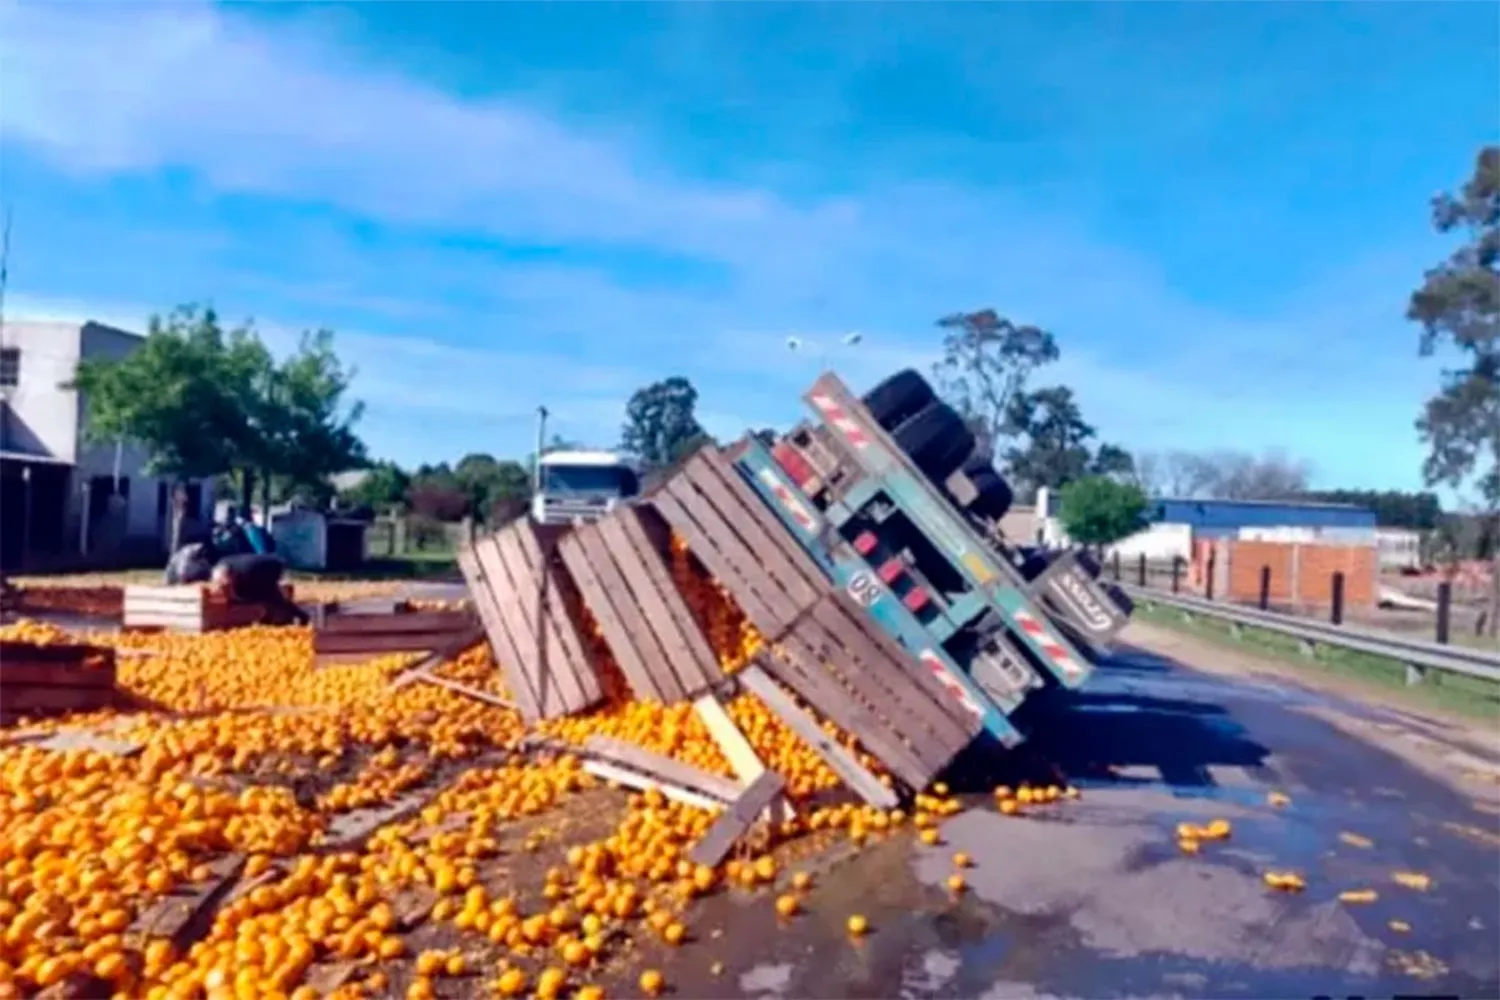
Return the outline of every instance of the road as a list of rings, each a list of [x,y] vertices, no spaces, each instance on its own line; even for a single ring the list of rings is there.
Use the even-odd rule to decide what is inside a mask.
[[[721,893],[694,909],[692,947],[639,956],[667,972],[678,997],[981,997],[1002,1000],[1054,997],[1500,996],[1500,743],[1480,726],[1403,710],[1398,695],[1378,696],[1176,633],[1136,623],[1126,635],[1134,647],[1103,666],[1084,694],[1045,709],[1033,740],[999,774],[969,775],[975,805],[945,823],[943,845],[924,848],[905,835],[812,864],[821,875],[801,917],[778,921],[766,897]],[[987,792],[996,782],[1048,775],[1056,766],[1084,791],[1082,797],[1015,818],[998,815]],[[1174,843],[1177,823],[1229,820],[1232,836],[1185,857]],[[968,892],[955,900],[944,887],[955,850],[972,855]],[[1295,870],[1308,884],[1300,895],[1274,894],[1261,880],[1266,870]],[[855,912],[867,916],[874,931],[861,944],[850,943],[843,927]],[[442,600],[457,595],[440,586],[414,585],[408,595]],[[1396,883],[1394,872],[1425,874],[1432,884],[1423,891]],[[1365,889],[1379,895],[1369,904],[1340,902],[1339,892]],[[634,995],[633,982],[612,983],[611,995]],[[1290,800],[1279,808],[1266,801],[1274,790]]]
[[[1021,818],[1001,816],[985,801],[947,821],[942,846],[926,848],[905,837],[860,852],[826,875],[801,918],[778,922],[767,904],[717,900],[696,923],[709,937],[708,947],[687,949],[668,966],[682,996],[811,997],[1131,997],[1500,996],[1500,754],[1482,732],[1307,684],[1241,656],[1168,631],[1132,625],[1133,649],[1108,663],[1076,703],[1052,709],[1027,766],[1050,759],[1075,778],[1083,797]],[[1189,858],[1174,843],[1177,822],[1231,821],[1233,835]],[[959,849],[976,860],[965,876],[971,890],[955,901],[943,887]],[[1273,893],[1261,880],[1265,870],[1293,870],[1306,878],[1305,892]],[[843,924],[856,911],[876,928],[861,945],[849,942]],[[1396,883],[1397,870],[1428,876],[1425,891]],[[1340,902],[1340,891],[1375,889],[1371,904]],[[1273,790],[1290,798],[1281,808],[1266,801]]]

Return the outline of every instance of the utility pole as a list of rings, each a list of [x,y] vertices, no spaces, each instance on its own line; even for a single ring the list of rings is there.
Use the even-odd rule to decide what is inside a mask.
[[[13,213],[11,204],[6,204],[3,231],[0,235],[0,349],[6,345],[6,329],[4,308],[6,287],[8,282],[8,264]],[[0,386],[0,451],[6,450],[9,446],[11,437],[10,426],[11,419],[9,402],[11,393],[11,386]]]
[[[534,493],[541,494],[544,488],[542,459],[545,444],[546,424],[549,412],[544,405],[537,407],[537,424],[533,474]]]

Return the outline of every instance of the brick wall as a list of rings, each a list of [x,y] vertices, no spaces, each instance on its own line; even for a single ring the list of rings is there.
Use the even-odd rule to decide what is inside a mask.
[[[1224,597],[1238,601],[1258,601],[1263,567],[1270,568],[1269,599],[1273,605],[1294,604],[1298,602],[1294,589],[1294,572],[1298,546],[1294,543],[1237,540],[1228,543],[1229,559],[1228,587]]]
[[[1214,563],[1214,598],[1254,604],[1259,599],[1262,567],[1270,567],[1269,600],[1273,606],[1329,606],[1332,601],[1332,575],[1343,573],[1345,608],[1368,608],[1376,604],[1378,585],[1378,555],[1374,546],[1347,546],[1313,543],[1291,543],[1237,540],[1196,543],[1190,578],[1192,588],[1204,592],[1211,555]]]

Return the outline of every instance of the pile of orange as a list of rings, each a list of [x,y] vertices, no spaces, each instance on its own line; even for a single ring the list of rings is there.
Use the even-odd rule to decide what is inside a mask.
[[[86,973],[122,997],[312,997],[304,978],[317,962],[344,959],[368,963],[337,997],[390,996],[389,962],[412,963],[411,998],[436,995],[442,978],[480,973],[500,995],[601,997],[594,979],[637,938],[677,945],[693,940],[690,901],[726,889],[763,890],[781,882],[780,844],[812,833],[863,842],[907,825],[908,814],[845,803],[813,808],[808,799],[840,783],[821,758],[752,695],[735,697],[726,708],[765,763],[785,777],[799,816],[763,831],[722,867],[692,865],[686,855],[715,817],[652,792],[632,794],[614,828],[572,844],[533,896],[489,888],[485,867],[498,853],[526,852],[550,841],[540,818],[598,784],[571,755],[504,759],[527,732],[518,714],[427,684],[388,685],[411,657],[393,656],[359,665],[315,667],[307,629],[255,627],[200,636],[114,635],[120,686],[176,714],[143,714],[120,721],[111,736],[143,744],[135,757],[0,745],[0,1000]],[[632,701],[594,626],[592,638],[611,695],[599,711],[540,724],[536,730],[570,744],[608,734],[722,776],[733,772],[692,707]],[[165,894],[215,878],[213,863],[233,853],[248,856],[244,876],[254,887],[221,907],[208,935],[179,954],[165,940],[132,933],[138,918]],[[680,542],[673,542],[672,573],[727,672],[739,670],[764,647],[762,638]],[[416,816],[379,828],[358,851],[326,853],[336,818],[434,784],[437,774],[456,774]],[[478,969],[462,949],[410,953],[398,922],[406,901],[421,891],[437,895],[431,916],[495,956],[493,968]],[[449,678],[504,698],[500,672],[482,645],[441,668]],[[945,788],[917,798],[911,820],[926,830],[959,807]],[[0,636],[47,643],[68,638],[56,629],[24,623],[0,629]],[[879,765],[832,725],[824,728],[882,776]],[[650,994],[667,988],[661,973],[647,969],[638,986]],[[532,829],[515,844],[517,823]]]

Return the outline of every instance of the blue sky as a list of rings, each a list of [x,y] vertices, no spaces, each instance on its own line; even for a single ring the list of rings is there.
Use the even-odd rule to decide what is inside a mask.
[[[290,345],[300,327],[331,326],[356,366],[373,452],[407,462],[528,451],[534,406],[545,401],[563,434],[612,445],[629,391],[663,375],[688,374],[700,388],[704,421],[719,434],[793,419],[817,358],[787,352],[788,334],[831,345],[848,329],[865,333],[861,347],[831,356],[857,385],[936,354],[936,316],[982,305],[1056,331],[1064,359],[1038,379],[1070,382],[1102,436],[1138,450],[1278,447],[1311,460],[1320,486],[1415,487],[1422,454],[1411,425],[1441,366],[1416,357],[1417,331],[1403,319],[1406,294],[1448,247],[1428,229],[1427,198],[1465,178],[1477,148],[1500,132],[1500,13],[1488,4],[612,5],[416,4],[222,6],[0,2],[0,185],[15,214],[7,315],[91,317],[141,327],[146,315],[185,300],[211,300],[229,317],[253,316],[275,344]]]

